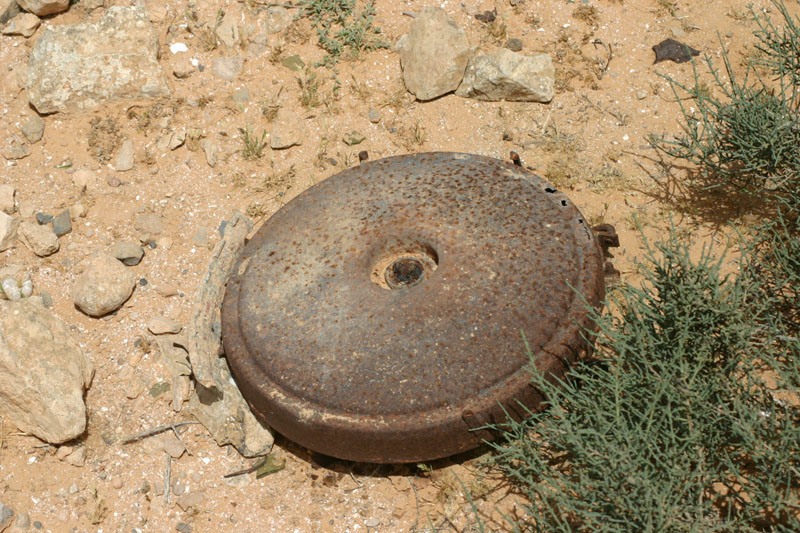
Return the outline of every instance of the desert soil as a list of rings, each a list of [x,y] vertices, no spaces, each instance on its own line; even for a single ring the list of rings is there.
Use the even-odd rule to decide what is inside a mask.
[[[171,479],[179,491],[202,493],[201,502],[186,511],[162,496],[166,457],[145,439],[122,445],[122,437],[190,416],[170,409],[170,393],[152,397],[151,389],[170,375],[148,347],[147,319],[163,314],[185,324],[222,221],[241,209],[260,223],[297,194],[358,161],[358,152],[367,149],[370,159],[422,151],[462,151],[506,159],[516,150],[525,164],[566,192],[591,223],[613,223],[622,241],[613,261],[625,281],[636,281],[635,259],[643,254],[643,237],[659,238],[673,221],[698,249],[705,244],[724,244],[727,224],[746,224],[746,214],[727,208],[723,197],[695,203],[682,194],[686,171],[660,160],[646,135],[679,132],[679,107],[663,74],[690,84],[691,63],[654,62],[653,45],[672,36],[720,62],[723,46],[740,72],[755,52],[747,0],[717,2],[520,0],[515,7],[505,1],[463,0],[438,2],[467,33],[471,43],[487,50],[518,37],[525,53],[550,52],[557,68],[557,92],[552,103],[481,102],[449,95],[427,103],[416,102],[404,89],[398,55],[391,47],[338,63],[337,71],[312,65],[324,57],[308,19],[298,20],[280,34],[270,35],[265,52],[253,57],[240,47],[211,46],[185,30],[186,10],[195,10],[198,21],[212,26],[220,9],[254,21],[265,5],[219,0],[191,5],[178,0],[153,0],[145,3],[160,38],[161,62],[172,96],[158,101],[114,102],[88,112],[63,112],[45,116],[45,134],[26,159],[4,162],[0,181],[16,186],[19,202],[36,212],[55,214],[78,202],[88,211],[61,240],[61,251],[43,260],[21,245],[0,254],[0,264],[24,264],[37,290],[52,294],[54,313],[64,319],[97,372],[87,396],[88,432],[70,445],[86,448],[86,464],[77,467],[57,459],[57,449],[19,431],[6,419],[0,426],[0,500],[46,531],[227,531],[343,531],[474,530],[477,521],[458,480],[469,488],[487,531],[507,529],[501,513],[518,514],[524,501],[503,478],[482,468],[479,454],[436,462],[432,471],[325,461],[279,438],[272,453],[287,464],[283,470],[257,480],[253,473],[226,480],[221,476],[252,464],[230,447],[218,447],[201,425],[180,428],[188,452],[171,462]],[[165,238],[132,270],[145,281],[120,311],[99,320],[76,310],[69,295],[76,265],[95,249],[107,250],[115,240],[137,241],[132,218],[146,211],[163,217]],[[64,13],[47,18],[31,38],[0,36],[0,144],[5,145],[32,111],[22,87],[31,47],[45,27],[97,19],[105,8],[87,9],[81,0]],[[244,158],[241,129],[271,131],[270,117],[279,105],[302,115],[308,132],[301,145],[283,150],[265,149],[262,158]],[[377,0],[375,21],[387,43],[395,43],[413,21],[402,13],[419,11],[428,2]],[[154,148],[154,140],[165,129],[184,129],[215,144],[219,162],[212,168],[192,143],[164,154]],[[174,77],[170,44],[183,41],[204,69],[182,80]],[[214,57],[244,56],[244,71],[231,83],[214,77],[209,67]],[[109,166],[123,138],[135,143],[134,169],[118,173]],[[298,78],[306,78],[317,75],[319,105],[304,107]],[[73,183],[74,171],[91,168],[99,179],[83,193]],[[311,68],[308,72],[290,70],[279,61],[296,54]],[[474,19],[475,14],[497,8],[498,20],[491,26]],[[344,133],[359,131],[366,139],[354,147],[343,143]],[[164,298],[154,288],[173,285],[179,294]],[[755,0],[755,7],[775,14],[767,0]],[[237,102],[232,96],[246,87],[250,100]],[[369,121],[369,109],[381,113],[378,122]]]

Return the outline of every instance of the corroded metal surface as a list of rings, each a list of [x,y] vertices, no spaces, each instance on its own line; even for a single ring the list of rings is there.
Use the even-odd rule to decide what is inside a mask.
[[[581,298],[597,306],[603,297],[603,266],[601,250],[580,213],[562,193],[521,167],[482,156],[452,153],[425,153],[367,162],[332,177],[303,192],[272,216],[248,243],[228,283],[222,311],[223,343],[234,377],[255,413],[283,435],[313,450],[344,459],[371,462],[405,462],[429,460],[475,448],[486,435],[469,429],[504,418],[500,405],[520,415],[518,401],[535,410],[542,399],[530,385],[523,333],[539,371],[560,375],[585,347],[579,330],[591,326]]]

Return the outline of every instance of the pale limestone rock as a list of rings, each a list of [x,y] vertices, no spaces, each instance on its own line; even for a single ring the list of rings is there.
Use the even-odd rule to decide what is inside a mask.
[[[16,0],[20,7],[24,10],[39,16],[44,16],[64,12],[69,8],[69,0]]]
[[[135,159],[134,152],[134,147],[132,141],[128,140],[125,140],[116,156],[114,163],[114,169],[119,172],[125,172],[130,170],[133,168]]]
[[[72,176],[73,184],[78,188],[80,192],[84,192],[95,187],[97,180],[98,182],[96,173],[88,169],[79,169]]]
[[[41,20],[36,15],[29,13],[22,13],[12,18],[3,29],[1,34],[8,35],[20,35],[27,38],[33,35],[41,24]]]
[[[157,316],[148,320],[147,325],[148,330],[155,335],[172,334],[176,334],[181,331],[182,327],[179,323],[167,317]]]
[[[133,292],[136,282],[135,276],[120,262],[109,254],[96,252],[79,266],[79,274],[73,286],[71,294],[73,302],[80,310],[90,316],[97,317],[107,314],[120,308]]]
[[[14,243],[16,239],[20,222],[17,218],[9,215],[2,211],[0,211],[0,253],[10,248]]]
[[[407,88],[420,101],[430,100],[454,91],[460,84],[472,52],[464,30],[458,26],[442,8],[429,6],[424,8],[415,18],[408,34],[402,37],[397,46],[399,51],[404,82]]]
[[[285,29],[293,22],[294,18],[291,12],[284,7],[275,5],[276,6],[270,6],[267,11],[266,26],[267,33],[278,33]]]
[[[528,56],[506,49],[499,49],[491,53],[474,57],[470,61],[461,84],[456,91],[456,95],[486,101],[520,101],[548,103],[554,96],[555,73],[550,54],[540,54]]]
[[[281,108],[278,112],[274,120],[270,134],[270,147],[275,150],[288,148],[297,145],[301,145],[306,134],[304,122],[301,116],[294,112],[285,108]]]
[[[85,389],[89,387],[94,371],[91,364],[71,337],[65,324],[41,304],[41,299],[36,296],[18,301],[0,301],[0,411],[20,429],[50,443],[60,443],[76,438],[84,432],[86,425],[86,412],[83,398]]]
[[[27,79],[27,92],[30,103],[41,113],[50,113],[71,108],[84,109],[93,108],[112,100],[168,96],[169,92],[158,61],[159,44],[156,32],[149,21],[145,9],[138,7],[110,7],[99,21],[72,25],[50,25],[35,44],[31,54]]]
[[[60,245],[58,239],[51,226],[47,225],[40,225],[30,222],[22,222],[19,227],[19,232],[20,240],[36,255],[40,257],[45,257],[51,255],[59,250]]]
[[[18,4],[17,4],[16,0],[0,0],[0,24],[5,24],[9,20],[10,20],[20,13],[20,9]]]
[[[10,215],[14,213],[16,208],[15,200],[16,190],[14,186],[10,184],[0,184],[0,211]]]
[[[232,49],[240,40],[240,35],[238,26],[236,20],[237,18],[233,12],[227,12],[215,31],[216,35],[225,46]]]

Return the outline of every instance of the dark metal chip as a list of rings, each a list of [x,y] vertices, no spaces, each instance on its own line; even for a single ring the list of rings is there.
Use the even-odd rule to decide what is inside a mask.
[[[656,56],[654,63],[666,60],[671,60],[677,63],[681,63],[689,61],[694,56],[698,56],[701,52],[673,39],[669,38],[652,47]]]

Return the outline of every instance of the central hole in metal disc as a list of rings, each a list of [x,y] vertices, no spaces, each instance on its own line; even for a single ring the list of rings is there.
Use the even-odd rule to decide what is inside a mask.
[[[425,270],[421,261],[412,257],[404,257],[396,260],[390,264],[385,273],[385,278],[388,285],[394,289],[411,287],[420,283],[425,279]]]

